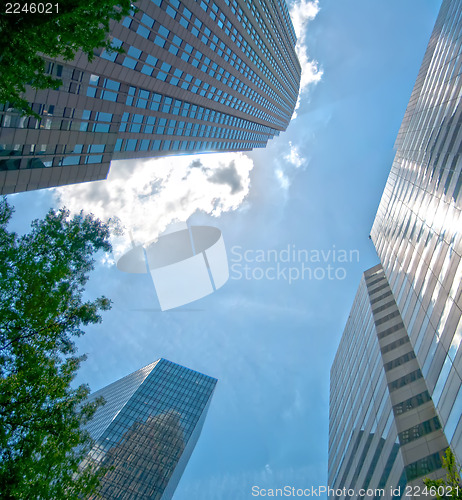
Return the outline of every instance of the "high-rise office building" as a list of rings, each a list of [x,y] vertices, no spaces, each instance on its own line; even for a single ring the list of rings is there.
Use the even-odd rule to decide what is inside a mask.
[[[217,380],[164,359],[155,362],[90,395],[89,402],[103,396],[107,403],[99,409],[86,428],[96,443],[87,458],[106,468],[97,498],[131,498],[157,500],[171,498],[200,435]]]
[[[462,335],[462,137],[461,124],[462,4],[455,0],[444,0],[442,5],[395,144],[396,154],[371,233],[381,264],[380,269],[367,270],[365,281],[361,285],[332,369],[330,429],[329,479],[338,486],[359,485],[363,477],[374,483],[376,476],[370,477],[362,458],[375,466],[375,474],[382,474],[386,485],[413,484],[427,475],[440,475],[441,451],[450,444],[460,462],[462,458],[462,350],[460,346]],[[374,344],[371,360],[350,381],[338,375],[349,371],[348,362],[356,365],[367,342]],[[353,427],[344,428],[338,400],[349,400]],[[373,288],[367,277],[375,272],[382,273],[383,284]],[[368,388],[360,383],[374,374],[381,377],[381,382]],[[383,328],[399,328],[382,339]],[[404,386],[391,390],[390,384],[399,379]],[[385,439],[382,452],[373,444]],[[391,421],[383,428],[383,419],[390,414]],[[392,440],[397,446],[396,457],[392,455]],[[368,398],[355,400],[356,392]],[[385,402],[376,398],[385,393]],[[372,412],[366,420],[364,410]],[[356,351],[351,351],[350,342],[356,346]]]
[[[329,485],[336,490],[344,488],[351,490],[350,494],[338,495],[339,498],[360,498],[364,497],[391,498],[404,495],[413,486],[421,485],[423,477],[441,478],[441,457],[448,446],[447,438],[417,357],[393,294],[382,267],[379,265],[365,272],[358,291],[331,370],[330,420],[329,433]],[[395,494],[398,487],[401,495]],[[375,494],[366,493],[368,489]]]
[[[59,90],[28,90],[25,97],[42,119],[24,117],[6,105],[0,107],[0,191],[8,193],[106,178],[111,159],[147,158],[172,154],[208,151],[244,151],[265,146],[268,140],[285,129],[290,121],[298,96],[301,68],[295,53],[296,38],[285,1],[252,0],[140,0],[136,5],[137,10],[120,22],[111,24],[112,46],[125,50],[123,54],[99,50],[91,63],[80,53],[70,64],[55,59],[47,64],[47,72],[64,81]]]

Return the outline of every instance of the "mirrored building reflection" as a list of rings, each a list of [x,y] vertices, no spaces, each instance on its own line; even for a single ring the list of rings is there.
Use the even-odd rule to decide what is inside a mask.
[[[27,90],[25,97],[41,119],[26,117],[8,105],[0,105],[0,192],[4,194],[106,178],[111,160],[142,158],[215,151],[246,151],[266,146],[268,140],[286,129],[293,114],[299,91],[301,68],[295,52],[296,37],[285,1],[207,0],[196,2],[185,0],[138,0],[134,11],[119,23],[111,22],[111,46],[123,49],[124,54],[98,49],[91,64],[82,53],[70,63],[59,60],[48,60],[46,72],[61,79],[64,84],[57,90]]]
[[[462,4],[455,0],[443,0],[396,142],[396,154],[370,235],[382,263],[364,274],[331,371],[330,431],[329,440],[329,483],[338,487],[359,488],[364,485],[387,487],[385,494],[390,496],[390,486],[421,485],[424,477],[442,477],[441,456],[450,444],[458,460],[462,461],[462,287],[462,108],[461,104],[462,88]]]
[[[89,401],[103,396],[107,404],[100,408],[87,428],[91,436],[97,442],[87,458],[107,469],[97,493],[89,498],[122,499],[171,499],[201,432],[217,380],[164,359],[161,359],[92,394]]]

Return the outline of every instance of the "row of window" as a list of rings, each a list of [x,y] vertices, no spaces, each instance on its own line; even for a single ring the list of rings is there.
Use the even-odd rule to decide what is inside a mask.
[[[289,113],[295,101],[298,88],[298,82],[294,87],[293,96],[287,93],[288,84],[284,86],[274,77],[274,71],[269,71],[267,75],[282,95],[286,95],[291,105],[288,105],[249,67],[222,41],[215,35],[211,35],[210,30],[203,25],[201,21],[193,16],[189,9],[183,7],[182,16],[169,6],[166,11],[171,17],[176,18],[181,25],[186,28],[190,27],[192,34],[200,39],[226,61],[257,85],[264,92],[255,93],[268,95],[277,101],[282,108],[286,108]],[[160,47],[164,48],[170,31],[162,25],[157,29],[158,35],[152,34],[150,37],[150,31],[156,21],[145,13],[140,20],[150,29],[148,29],[142,25],[132,24],[132,18],[126,18],[122,23],[127,27],[136,27],[136,32],[142,36],[149,38]],[[179,48],[184,40],[174,34],[169,41],[168,51],[189,62],[191,50],[187,43],[179,53]],[[217,68],[211,67],[207,72],[213,77],[216,73],[216,78],[220,80],[220,75],[217,71],[218,65],[214,63]],[[256,56],[250,53],[250,46],[247,46],[246,54],[253,62]],[[141,71],[150,74],[151,69],[145,65]],[[252,91],[248,86],[244,86],[244,91],[249,95]],[[206,71],[207,64],[200,64],[201,71]],[[135,61],[124,63],[130,67],[134,67]],[[174,2],[177,8],[181,8],[179,2]],[[285,79],[285,73],[281,73],[280,78]],[[191,59],[192,63],[198,67],[198,63]],[[243,44],[247,45],[244,39]],[[242,35],[237,36],[242,39]],[[242,43],[238,41],[238,46]],[[223,67],[218,69],[223,71]]]
[[[229,151],[233,151],[248,150],[263,146],[262,143],[255,143],[251,142],[247,143],[243,142],[236,143],[232,142],[206,141],[192,141],[169,140],[129,139],[118,139],[115,148],[115,152],[154,151]]]
[[[252,39],[257,43],[257,37],[260,42],[260,50],[266,55],[269,65],[273,68],[270,69],[242,36],[237,29],[215,5],[215,9],[210,10],[212,16],[219,16],[214,19],[218,25],[224,32],[241,50],[265,75],[282,93],[285,87],[298,89],[298,83],[295,81],[295,87],[291,87],[286,75],[288,72],[292,77],[292,73],[286,68],[286,72],[280,68],[276,60],[260,39],[256,30],[247,29]],[[192,34],[198,38],[206,45],[210,42],[210,48],[216,52],[227,61],[228,60],[223,53],[223,47],[218,47],[219,38],[215,36],[210,37],[210,30],[205,27],[201,32],[202,23],[198,18],[191,16],[191,12],[177,0],[170,0],[170,3],[176,7],[177,11],[173,9],[167,11],[171,17],[175,18],[177,13],[181,12],[184,16],[179,21],[186,29],[191,28]],[[208,7],[205,1],[201,1],[201,6],[206,12]],[[230,8],[235,15],[236,9],[233,4]],[[281,85],[281,81],[286,82],[285,86]],[[279,55],[281,61],[285,62],[283,58]],[[276,77],[278,74],[279,80]]]
[[[272,53],[276,55],[276,59],[282,61],[284,65],[284,69],[289,73],[294,84],[297,84],[292,75],[298,71],[294,64],[293,59],[288,52],[286,43],[281,36],[279,27],[274,23],[272,15],[266,7],[263,10],[267,20],[270,22],[271,28],[268,29],[254,3],[249,0],[245,0],[246,5],[252,13],[254,19],[256,19],[259,25],[269,42],[272,48]],[[242,23],[245,29],[249,24],[249,20],[244,13],[241,21],[239,12],[237,16]],[[272,34],[275,34],[279,41],[279,43],[285,54],[284,58],[279,51],[279,47],[274,40]],[[285,27],[289,26],[293,29],[289,14],[285,19]],[[236,0],[232,0],[233,7],[240,9],[237,5]],[[252,33],[250,33],[248,26],[246,31],[252,35],[256,33],[252,26]],[[280,8],[279,12],[287,13],[287,6],[284,10]],[[292,50],[295,46],[295,39],[291,46]],[[288,62],[291,67],[291,72],[288,66]],[[263,4],[259,2],[261,6]],[[279,8],[281,3],[279,2]]]
[[[157,118],[153,116],[149,116],[145,117],[140,114],[132,114],[130,122],[128,121],[130,114],[126,112],[122,118],[122,122],[119,128],[119,132],[124,132],[163,135],[172,135],[190,137],[211,138],[266,142],[269,138],[268,135],[252,133],[252,132],[240,130],[235,130],[228,127],[219,127],[211,125],[202,124],[163,118]],[[96,130],[102,124],[94,124],[93,127]],[[153,126],[157,123],[156,127]]]
[[[132,133],[161,134],[213,138],[230,139],[254,142],[258,141],[265,142],[274,135],[274,130],[268,127],[202,107],[178,100],[173,99],[154,92],[130,87],[128,92],[127,101],[140,107],[175,115],[180,115],[204,121],[208,123],[217,123],[226,125],[222,127],[188,122],[172,119],[168,121],[164,118],[158,118],[135,113],[131,114],[126,111],[123,115],[119,129],[120,133],[127,131]],[[99,112],[93,116],[93,121],[102,123],[89,123],[91,112],[85,109],[82,114],[82,122],[80,126],[80,131],[89,131],[102,132],[109,131],[110,122],[114,119],[112,114]],[[100,84],[106,89],[120,90],[120,83],[111,80],[101,78],[95,75],[91,75],[90,81],[92,85]],[[241,127],[251,129],[246,132],[242,130],[234,130],[228,127]],[[132,142],[125,147],[132,147]],[[146,148],[146,143],[141,147]],[[153,127],[157,122],[157,128]],[[259,134],[257,131],[264,132]]]
[[[263,54],[280,77],[289,85],[289,82],[286,77],[290,76],[296,88],[298,84],[293,77],[294,68],[292,65],[292,71],[287,64],[287,60],[291,62],[291,57],[286,58],[282,56],[277,45],[274,41],[270,31],[262,21],[255,7],[252,10],[252,4],[248,1],[248,6],[253,12],[256,19],[271,45],[270,50],[259,35],[259,30],[254,28],[253,24],[246,15],[235,0],[230,2],[226,2],[233,13]],[[217,15],[222,16],[219,20],[218,24],[225,32],[238,46],[242,45],[241,50],[245,53],[246,43],[236,29],[219,10],[215,3],[212,2],[212,9],[208,8],[209,0],[201,0],[201,6],[205,12],[208,10],[213,20],[217,19]],[[279,33],[279,29],[272,25],[274,32]],[[284,68],[279,67],[278,61],[283,64]],[[272,19],[271,13],[269,13],[268,19]],[[257,55],[252,51],[254,56]]]
[[[109,53],[105,51],[100,56],[118,63],[152,77],[215,101],[256,117],[281,125],[285,122],[268,114],[263,110],[268,110],[283,117],[287,121],[290,117],[291,107],[282,102],[283,107],[288,111],[284,112],[264,98],[262,93],[255,91],[214,63],[205,57],[201,64],[202,52],[194,51],[195,59],[191,55],[194,49],[191,45],[185,44],[181,57],[184,61],[189,61],[204,72],[212,75],[219,81],[226,84],[232,89],[249,98],[252,102],[256,102],[260,105],[261,109],[243,101],[237,97],[213,86],[190,74],[161,61],[149,54],[143,55],[142,51],[131,46],[127,50],[126,56]],[[87,90],[87,96],[96,97],[116,102],[117,98],[117,93],[107,90],[99,92],[90,86]],[[166,40],[157,35],[154,42],[163,47]],[[166,38],[170,32],[160,25],[159,30]],[[121,46],[122,42],[114,37],[112,42],[115,47]],[[178,49],[174,45],[170,45],[170,52],[178,53]],[[174,36],[178,43],[182,42],[181,38]],[[141,62],[140,58],[146,59]],[[213,69],[216,65],[217,71]],[[211,68],[207,65],[211,63]]]

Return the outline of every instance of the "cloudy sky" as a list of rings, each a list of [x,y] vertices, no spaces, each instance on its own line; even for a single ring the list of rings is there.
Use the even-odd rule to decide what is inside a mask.
[[[219,290],[200,301],[162,313],[149,275],[124,274],[115,268],[113,256],[101,256],[87,290],[91,297],[104,294],[113,299],[113,309],[105,314],[102,325],[91,329],[79,342],[81,351],[89,354],[77,381],[88,383],[94,391],[162,356],[220,379],[203,433],[176,493],[175,500],[236,500],[252,498],[252,486],[271,488],[289,486],[308,488],[327,484],[329,370],[362,273],[379,261],[368,236],[393,157],[393,146],[440,4],[440,0],[320,0],[316,3],[304,0],[290,4],[299,42],[297,48],[304,71],[297,112],[287,131],[272,141],[266,149],[246,154],[203,155],[136,162],[114,162],[108,181],[8,197],[16,207],[14,227],[22,231],[32,218],[43,215],[50,207],[64,204],[75,211],[83,207],[101,216],[117,215],[139,244],[153,240],[173,221],[188,219],[190,224],[216,225],[222,231],[228,254],[231,279]],[[310,262],[284,262],[284,251],[292,256],[301,250]],[[279,262],[263,261],[269,254],[279,254]],[[125,250],[128,241],[117,241],[117,252]]]

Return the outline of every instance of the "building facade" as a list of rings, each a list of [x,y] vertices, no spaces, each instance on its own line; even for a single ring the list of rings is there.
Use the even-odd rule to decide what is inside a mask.
[[[412,495],[413,488],[422,486],[422,477],[437,478],[443,476],[441,457],[448,446],[448,442],[410,338],[382,266],[378,265],[365,272],[358,291],[331,370],[330,418],[329,427],[329,486],[336,490],[346,488],[351,494],[337,495],[338,498],[393,498]]]
[[[137,10],[120,22],[111,24],[111,46],[124,49],[124,54],[99,50],[91,64],[83,53],[70,63],[54,60],[47,63],[47,72],[60,78],[64,84],[57,90],[27,91],[26,98],[42,119],[23,117],[8,105],[0,106],[0,187],[2,194],[105,178],[112,159],[147,158],[172,154],[184,154],[208,151],[246,151],[265,146],[268,140],[287,128],[297,101],[301,70],[295,51],[295,34],[284,0],[140,0],[136,5]]]
[[[87,458],[106,468],[98,494],[90,498],[105,498],[165,500],[172,497],[201,432],[217,380],[164,359],[160,359],[92,394],[88,401],[103,397],[107,403],[98,409],[94,417],[86,428],[96,443]]]
[[[340,488],[371,483],[389,486],[418,484],[424,476],[441,475],[441,452],[450,444],[458,460],[462,462],[462,350],[460,346],[462,335],[462,137],[461,126],[462,4],[455,0],[443,0],[396,142],[396,154],[371,232],[381,265],[366,272],[361,284],[332,369],[329,459],[329,480]],[[366,344],[371,359],[362,362],[370,368],[357,374],[352,367],[360,365]],[[374,285],[368,278],[374,273],[380,274],[383,285]],[[346,417],[338,405],[343,399],[349,402]],[[351,413],[352,426],[344,420]],[[400,379],[400,387],[389,386]],[[380,337],[390,327],[390,335]]]
[[[452,0],[444,0],[396,142],[396,155],[371,233],[372,238],[400,312],[449,442],[460,460],[462,460],[462,350],[460,346],[462,335],[462,154],[462,108],[461,104],[462,88],[461,70],[462,60],[462,3]]]

